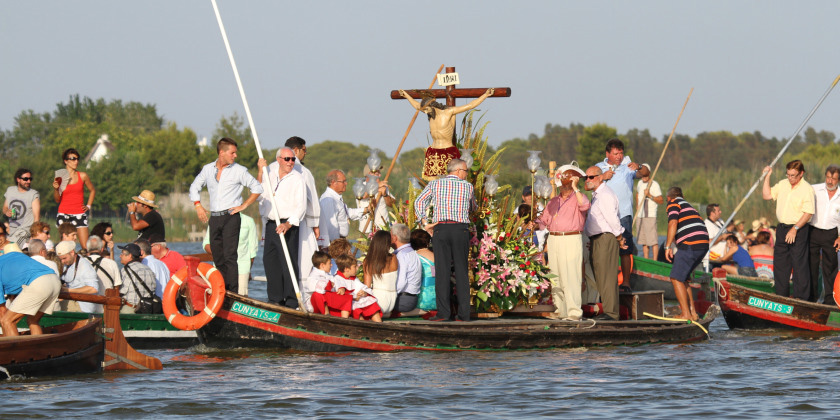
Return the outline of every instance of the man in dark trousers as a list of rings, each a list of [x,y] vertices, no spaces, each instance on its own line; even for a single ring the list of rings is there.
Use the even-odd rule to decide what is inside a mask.
[[[209,222],[210,244],[215,265],[224,277],[226,290],[238,292],[238,278],[237,249],[239,240],[240,218],[238,213],[244,210],[255,201],[263,191],[262,186],[248,171],[244,166],[234,163],[237,156],[237,143],[233,140],[226,137],[219,140],[217,144],[218,159],[204,166],[190,187],[190,200],[194,202],[199,219],[205,223]],[[210,199],[210,216],[200,203],[200,191],[206,184]],[[246,185],[252,193],[243,203],[241,194]]]
[[[450,278],[450,267],[454,267],[458,305],[456,321],[470,321],[470,297],[468,273],[469,224],[469,213],[476,208],[473,185],[466,181],[467,173],[466,162],[457,158],[451,160],[447,166],[448,175],[430,182],[418,197],[414,205],[416,214],[425,216],[427,206],[431,203],[434,209],[433,235],[432,240],[434,251],[436,270],[435,285],[438,315],[430,320],[437,321],[449,321],[451,317],[450,298],[451,293]]]

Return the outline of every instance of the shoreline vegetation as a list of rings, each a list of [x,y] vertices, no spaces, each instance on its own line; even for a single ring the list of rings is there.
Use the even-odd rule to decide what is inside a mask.
[[[79,168],[89,173],[96,189],[91,225],[108,220],[116,227],[116,241],[132,240],[135,236],[125,222],[126,204],[143,189],[153,190],[162,202],[160,211],[166,223],[168,240],[175,242],[186,241],[191,230],[204,231],[185,194],[201,165],[216,159],[214,140],[224,136],[236,139],[240,146],[238,162],[256,172],[257,154],[245,119],[237,114],[221,117],[206,146],[199,146],[195,132],[159,115],[155,105],[73,96],[49,112],[23,111],[17,116],[13,127],[0,129],[0,150],[6,158],[0,161],[0,177],[12,186],[14,170],[23,166],[33,171],[33,186],[41,195],[42,218],[54,223],[57,206],[50,196],[53,171],[61,167],[61,151],[73,146],[85,157]],[[760,175],[761,171],[779,151],[787,139],[764,136],[758,131],[735,134],[725,131],[708,131],[692,136],[676,133],[655,179],[664,190],[673,185],[682,186],[687,200],[702,211],[707,203],[720,203],[725,219]],[[668,135],[656,137],[647,129],[633,128],[622,134],[606,123],[561,125],[548,123],[540,134],[500,141],[497,146],[489,145],[487,153],[492,154],[503,148],[497,181],[512,186],[507,192],[513,200],[519,200],[522,188],[530,183],[530,174],[525,165],[528,150],[540,150],[544,169],[554,160],[558,166],[576,160],[583,169],[603,159],[606,140],[618,136],[626,145],[626,153],[634,161],[655,166]],[[344,169],[350,182],[363,175],[364,164],[371,151],[370,146],[328,139],[306,138],[305,130],[297,129],[290,136],[296,134],[307,140],[308,154],[305,165],[313,172],[319,193],[324,190],[326,173],[332,169]],[[840,146],[834,133],[807,127],[791,146],[771,175],[774,182],[782,175],[784,162],[800,158],[806,165],[806,181],[812,184],[823,182],[824,169],[829,163],[840,162]],[[409,177],[418,177],[422,167],[424,147],[402,151],[389,182],[395,196],[403,201],[408,195]],[[774,219],[773,205],[754,193],[735,218],[750,221],[763,216]],[[105,157],[98,161],[88,156],[104,134],[112,146]],[[393,150],[377,152],[383,162],[390,162]],[[659,214],[658,229],[662,234],[666,227],[664,214]],[[245,213],[259,218],[257,206],[251,206]],[[347,203],[355,203],[351,187],[344,198]],[[263,151],[266,157],[273,157],[277,148]],[[358,235],[357,226],[351,225],[352,236]],[[487,134],[493,133],[491,122]]]

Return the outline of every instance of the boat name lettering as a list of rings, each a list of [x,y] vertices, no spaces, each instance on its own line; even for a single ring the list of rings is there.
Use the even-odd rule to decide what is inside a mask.
[[[750,296],[748,300],[748,305],[762,309],[789,315],[792,314],[793,308],[792,306],[778,303],[759,298],[752,296]]]
[[[231,311],[243,315],[260,320],[274,323],[278,322],[280,315],[279,313],[268,311],[238,302],[234,302],[233,306],[231,307]]]

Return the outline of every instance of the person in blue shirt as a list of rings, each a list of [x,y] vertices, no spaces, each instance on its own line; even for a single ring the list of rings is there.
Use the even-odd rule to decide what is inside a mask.
[[[719,260],[727,263],[722,266],[728,274],[753,277],[757,277],[757,274],[754,263],[749,252],[739,245],[737,236],[733,234],[726,237],[726,252]]]
[[[44,313],[51,314],[61,288],[60,281],[52,269],[34,260],[19,252],[7,252],[0,257],[0,325],[6,337],[18,335],[17,323],[26,315],[31,335],[38,335],[43,334],[39,322]],[[5,295],[18,295],[8,306]]]

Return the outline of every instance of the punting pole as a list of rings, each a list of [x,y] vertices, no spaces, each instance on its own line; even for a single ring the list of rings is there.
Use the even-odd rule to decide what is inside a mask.
[[[235,78],[248,120],[259,158],[264,159],[260,143],[252,116],[231,48],[228,39],[219,10],[217,5],[216,0],[211,0],[219,27],[233,71]],[[302,311],[306,312],[306,306],[302,299],[299,286],[292,266],[287,244],[284,236],[280,235],[280,239],[291,278],[292,282],[299,305]],[[272,189],[268,188],[269,197],[275,208],[279,208],[279,202]],[[267,167],[263,167],[263,178],[270,187],[270,180]],[[275,220],[275,223],[279,224],[279,220]]]
[[[420,111],[416,110],[397,149],[390,165],[383,180],[387,181],[390,175],[406,139],[409,134]],[[370,210],[371,214],[367,219],[364,227],[361,231],[365,232],[370,222],[375,216],[375,210],[376,202],[380,199],[381,195],[378,191],[376,197],[370,203]],[[429,88],[432,89],[439,73],[444,69],[444,63],[439,68]],[[371,172],[375,168],[370,168]]]
[[[821,105],[840,79],[840,75],[838,75],[800,125],[774,159],[768,166],[774,166],[783,155],[810,119]],[[750,189],[731,214],[724,224],[724,229],[720,229],[716,236],[712,238],[710,244],[714,244],[724,231],[725,227],[731,222],[736,214],[748,198],[754,191],[757,187],[764,179],[767,174],[763,172],[763,167],[762,169],[762,174]]]
[[[656,174],[664,157],[666,151],[674,134],[678,124],[690,98],[693,92],[693,87],[692,87],[679,114],[677,119],[674,125],[664,146],[658,161],[653,172],[651,173],[650,180],[645,191],[645,198],[650,188]],[[638,220],[643,209],[642,205],[637,203],[637,211],[636,215],[634,219],[634,225],[637,219]]]

